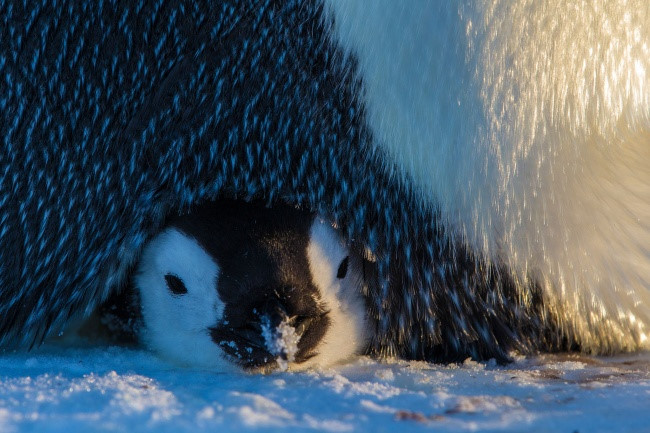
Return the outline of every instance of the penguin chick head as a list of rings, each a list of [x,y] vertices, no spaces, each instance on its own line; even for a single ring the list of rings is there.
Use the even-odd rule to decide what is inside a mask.
[[[190,214],[177,218],[146,246],[136,273],[135,285],[140,297],[143,321],[141,337],[148,346],[166,358],[187,365],[214,367],[219,369],[242,368],[249,370],[296,369],[333,364],[365,350],[369,336],[364,291],[363,267],[370,265],[358,254],[354,254],[331,225],[317,216],[282,205],[270,209],[258,204],[230,201],[217,201],[196,209]]]

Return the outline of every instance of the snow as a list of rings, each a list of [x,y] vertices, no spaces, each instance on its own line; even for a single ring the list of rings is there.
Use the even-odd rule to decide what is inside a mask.
[[[318,431],[337,432],[360,431],[522,431],[609,432],[650,431],[650,353],[604,358],[575,355],[547,355],[530,359],[520,359],[508,366],[467,361],[459,365],[442,365],[394,360],[382,362],[361,357],[333,369],[295,373],[281,372],[263,375],[182,368],[165,362],[147,351],[121,347],[76,347],[51,344],[33,352],[6,352],[0,356],[0,432],[144,431],[167,432],[237,431]]]
[[[276,360],[278,367],[281,371],[287,371],[290,363],[295,361],[295,357],[298,351],[298,344],[301,337],[296,332],[294,327],[289,324],[288,317],[283,320],[273,329],[271,329],[271,323],[269,317],[265,316],[262,321],[262,335],[264,339],[266,348],[270,354],[277,355]]]

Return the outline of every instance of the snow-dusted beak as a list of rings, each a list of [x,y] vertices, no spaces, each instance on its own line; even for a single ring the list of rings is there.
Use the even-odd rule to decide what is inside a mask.
[[[304,315],[292,314],[281,300],[275,297],[260,307],[253,308],[246,320],[229,320],[228,309],[226,310],[224,322],[210,329],[212,340],[236,363],[246,369],[270,370],[274,369],[287,370],[290,364],[298,364],[307,360],[316,355],[316,348],[326,331],[329,323],[326,312],[314,311],[312,315]]]

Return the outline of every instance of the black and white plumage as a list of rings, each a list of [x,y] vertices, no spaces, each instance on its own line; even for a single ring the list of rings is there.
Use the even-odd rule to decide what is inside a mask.
[[[650,99],[648,82],[650,13],[645,1],[596,1],[594,6],[519,1],[383,3],[253,0],[240,2],[98,2],[0,1],[0,332],[2,344],[31,344],[63,328],[72,316],[87,314],[128,277],[146,242],[160,232],[167,216],[181,214],[219,196],[295,205],[318,212],[341,226],[345,236],[375,252],[381,284],[370,293],[369,317],[375,323],[369,351],[413,358],[440,359],[507,357],[507,352],[575,348],[599,353],[647,348],[650,322],[649,192],[650,174],[647,163]]]
[[[149,242],[143,253],[135,277],[135,285],[142,313],[141,339],[165,357],[184,364],[226,368],[234,364],[248,368],[289,367],[293,369],[317,365],[326,366],[363,352],[367,346],[369,334],[365,300],[364,259],[360,254],[354,254],[330,225],[313,214],[281,205],[267,208],[258,204],[227,201],[219,201],[197,208],[189,215],[174,219],[166,229]]]

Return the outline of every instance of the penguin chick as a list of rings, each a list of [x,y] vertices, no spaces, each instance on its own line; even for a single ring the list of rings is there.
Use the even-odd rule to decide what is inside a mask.
[[[143,323],[139,336],[152,349],[167,359],[186,365],[230,369],[234,366],[249,370],[300,369],[312,366],[327,366],[365,351],[369,337],[365,298],[364,267],[370,264],[359,254],[354,254],[330,224],[313,214],[282,205],[268,208],[260,204],[221,200],[199,207],[190,214],[175,219],[145,247],[134,280],[140,298]]]

